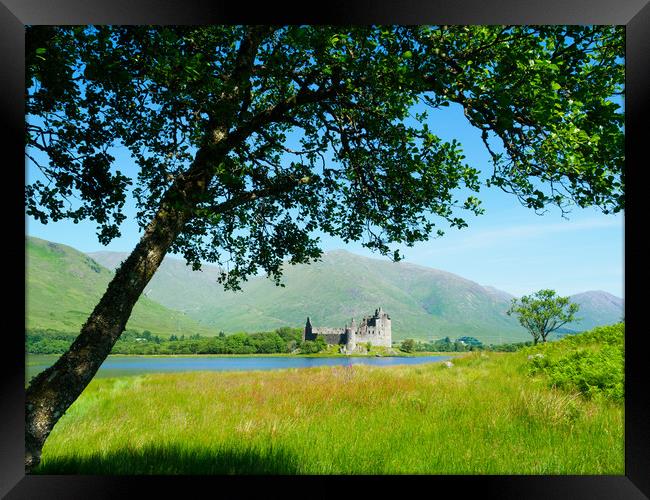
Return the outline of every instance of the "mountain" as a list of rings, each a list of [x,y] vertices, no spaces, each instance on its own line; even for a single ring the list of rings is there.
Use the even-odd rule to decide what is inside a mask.
[[[492,295],[497,298],[510,303],[515,296],[507,292],[503,291],[491,286],[483,286],[487,293]]]
[[[114,272],[97,263],[94,259],[68,246],[32,237],[26,237],[26,328],[48,328],[77,333],[105,291]],[[135,307],[126,328],[141,330],[148,330],[156,334],[168,335],[174,333],[187,334],[200,333],[206,335],[218,333],[214,329],[201,324],[179,311],[169,309],[146,297],[141,297]]]
[[[265,277],[254,278],[243,285],[243,292],[226,292],[216,283],[218,268],[206,264],[201,271],[192,271],[182,260],[167,257],[146,289],[147,296],[171,309],[180,310],[201,323],[226,332],[267,330],[287,325],[302,327],[308,315],[315,326],[342,326],[354,316],[358,320],[381,306],[391,315],[393,322],[393,338],[397,340],[410,337],[424,339],[445,337],[473,336],[488,343],[529,340],[529,335],[514,319],[505,314],[513,295],[489,286],[483,286],[454,274],[422,266],[362,257],[343,250],[324,253],[321,261],[308,265],[286,266],[283,281],[286,287],[277,287]],[[586,292],[573,297],[581,306],[580,316],[586,319],[563,329],[566,333],[588,329],[593,326],[618,322],[622,312],[622,300],[603,292]],[[97,252],[88,255],[113,270],[127,257],[127,253]]]
[[[579,331],[589,330],[597,326],[612,324],[622,321],[624,314],[624,301],[625,300],[603,291],[589,291],[570,296],[571,301],[581,305],[576,317],[583,318],[581,321],[568,324],[565,327]]]
[[[204,265],[202,271],[194,271],[181,260],[167,256],[144,291],[146,296],[170,308],[190,314],[197,314],[201,306],[211,304],[224,294],[222,287],[217,284],[218,269],[214,266]],[[97,262],[113,271],[128,257],[128,253],[122,252],[114,252],[100,251],[86,254]]]
[[[213,335],[221,329],[227,332],[268,330],[283,326],[302,327],[308,315],[315,326],[342,326],[353,317],[359,320],[381,305],[393,318],[393,339],[473,336],[487,343],[529,340],[529,335],[514,319],[505,314],[513,295],[490,286],[483,286],[454,274],[410,263],[397,263],[359,256],[343,250],[324,253],[321,261],[308,265],[286,266],[283,281],[286,287],[277,287],[266,278],[257,277],[244,284],[242,292],[226,292],[216,281],[219,272],[216,266],[204,265],[202,271],[193,271],[181,260],[169,257],[165,259],[136,305],[127,327],[167,335],[172,333]],[[27,327],[77,331],[103,294],[114,271],[128,255],[116,252],[95,252],[86,255],[70,247],[32,237],[26,237]],[[570,297],[581,306],[578,316],[583,320],[565,326],[563,333],[586,330],[595,326],[619,322],[623,314],[624,300],[605,292],[588,291]]]
[[[342,250],[324,253],[321,261],[308,265],[286,266],[283,281],[286,287],[277,287],[265,277],[254,278],[243,285],[243,292],[226,292],[216,283],[217,267],[205,265],[201,272],[195,272],[178,259],[166,258],[147,288],[147,296],[168,307],[183,311],[201,323],[229,332],[267,330],[287,325],[302,327],[308,315],[315,326],[342,326],[354,316],[357,320],[381,306],[391,315],[393,322],[393,338],[397,340],[410,337],[425,339],[469,335],[488,342],[527,340],[528,335],[515,320],[505,314],[511,296],[495,289],[488,289],[454,274],[408,263],[398,263],[363,257]],[[115,268],[128,255],[97,251],[88,255],[104,265]]]

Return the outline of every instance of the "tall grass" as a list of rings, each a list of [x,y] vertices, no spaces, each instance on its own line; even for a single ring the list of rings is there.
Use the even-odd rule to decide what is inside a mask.
[[[620,403],[604,400],[594,401],[568,391],[551,388],[543,377],[530,377],[525,370],[527,359],[523,353],[473,353],[453,361],[452,368],[440,363],[414,366],[378,367],[361,366],[309,368],[277,371],[164,374],[94,380],[56,426],[44,448],[40,473],[145,474],[483,474],[624,474],[623,408]]]

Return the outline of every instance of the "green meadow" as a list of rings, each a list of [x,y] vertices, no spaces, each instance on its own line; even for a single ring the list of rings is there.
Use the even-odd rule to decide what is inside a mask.
[[[424,474],[624,474],[624,419],[622,394],[623,324],[512,353],[472,352],[453,359],[450,367],[442,363],[387,367],[354,366],[241,372],[203,372],[146,375],[93,380],[56,426],[44,447],[41,466],[34,473],[62,474]]]

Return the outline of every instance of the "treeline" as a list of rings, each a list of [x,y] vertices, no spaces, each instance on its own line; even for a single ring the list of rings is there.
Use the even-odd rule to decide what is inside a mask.
[[[407,352],[466,352],[470,351],[483,350],[499,352],[514,352],[526,347],[533,345],[533,341],[501,344],[484,344],[479,340],[473,337],[466,336],[453,340],[448,337],[431,342],[416,341],[412,339],[403,340],[400,346],[400,350]]]
[[[227,335],[222,332],[217,336],[203,336],[199,334],[161,337],[149,331],[125,330],[112,349],[111,354],[135,354],[139,355],[160,354],[265,354],[298,352],[302,354],[311,354],[323,351],[327,347],[321,337],[314,341],[302,341],[302,328],[282,327],[270,332],[246,333],[242,332]],[[454,340],[446,337],[432,342],[416,341],[412,339],[403,340],[399,348],[404,352],[462,352],[478,350],[513,352],[533,344],[529,342],[524,342],[494,345],[485,345],[473,337],[461,337]],[[78,334],[51,330],[33,329],[26,331],[26,352],[33,354],[63,354],[70,346]]]
[[[30,330],[26,331],[26,352],[33,354],[62,354],[68,349],[78,334],[60,332],[50,329],[44,330],[38,329],[36,330]]]
[[[218,336],[209,337],[198,334],[186,336],[172,335],[168,338],[164,338],[147,331],[140,332],[131,330],[125,330],[112,349],[111,354],[139,354],[143,355],[158,354],[258,354],[289,353],[299,350],[303,353],[319,352],[325,346],[317,342],[301,342],[302,329],[298,328],[283,327],[270,332],[225,334],[221,332]],[[77,335],[50,330],[31,330],[26,332],[26,352],[34,354],[61,354],[67,350]]]

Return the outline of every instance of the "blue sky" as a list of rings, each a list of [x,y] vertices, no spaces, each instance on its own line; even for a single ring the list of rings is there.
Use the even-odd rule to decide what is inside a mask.
[[[567,219],[562,218],[559,209],[550,207],[547,213],[541,216],[522,206],[515,197],[494,188],[483,187],[478,195],[486,212],[480,216],[465,215],[469,227],[460,230],[445,228],[445,236],[417,244],[412,248],[400,247],[405,261],[451,272],[484,285],[490,285],[515,295],[531,293],[542,288],[552,288],[564,296],[588,290],[602,290],[623,298],[624,250],[623,214],[604,215],[598,209],[573,207]],[[94,224],[90,222],[75,224],[67,220],[43,225],[29,217],[26,221],[29,235],[65,244],[86,252],[102,250],[131,251],[140,236],[134,219],[127,219],[121,229],[123,235],[104,247],[97,241]],[[491,170],[489,156],[482,143],[478,131],[469,125],[458,106],[451,106],[430,114],[430,128],[444,140],[458,139],[462,144],[467,163],[489,174]],[[320,235],[322,250],[330,250],[344,248],[355,253],[377,258],[384,258],[365,249],[359,244],[348,244],[326,235]],[[127,153],[116,151],[116,167],[125,173],[135,171]],[[27,161],[27,179],[38,178],[37,168]]]

